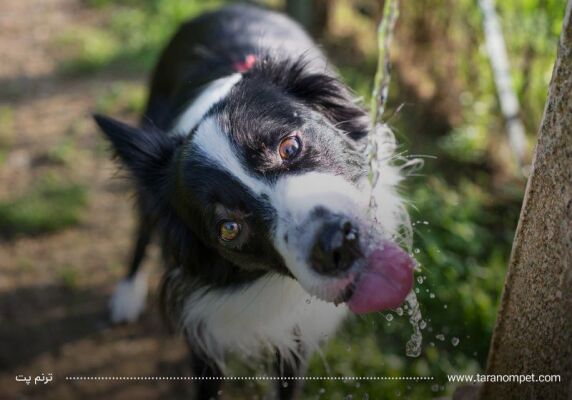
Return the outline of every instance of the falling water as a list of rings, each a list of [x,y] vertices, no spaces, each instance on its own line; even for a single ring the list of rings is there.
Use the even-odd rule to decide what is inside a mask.
[[[374,194],[379,178],[380,166],[385,163],[392,157],[395,150],[395,144],[393,140],[388,143],[386,134],[390,130],[383,120],[383,116],[388,96],[391,69],[390,64],[389,50],[393,35],[394,27],[399,14],[399,0],[389,0],[384,3],[383,17],[378,27],[378,59],[371,101],[372,132],[368,137],[368,141],[366,149],[366,154],[369,166],[368,173],[368,178],[370,185],[370,194],[369,211],[373,221],[369,234],[371,239],[373,233],[376,229],[376,212],[378,205]],[[406,298],[407,308],[407,313],[413,332],[406,346],[406,355],[410,357],[417,357],[421,354],[422,338],[420,323],[423,323],[419,305],[415,291],[413,289]],[[391,321],[394,317],[389,313],[386,320]],[[403,309],[399,308],[396,312],[403,316]]]
[[[416,295],[414,291],[409,293],[406,299],[407,304],[410,311],[412,311],[409,317],[409,321],[413,329],[413,332],[410,338],[406,344],[406,355],[409,357],[419,357],[421,353],[422,343],[422,337],[420,324],[423,323],[419,305]]]

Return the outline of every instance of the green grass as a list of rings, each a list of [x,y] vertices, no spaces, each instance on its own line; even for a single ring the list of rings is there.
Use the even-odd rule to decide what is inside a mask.
[[[83,186],[71,183],[66,183],[52,179],[44,179],[20,197],[6,201],[0,202],[0,235],[7,237],[13,237],[23,235],[35,235],[45,233],[54,232],[79,223],[81,214],[87,203],[87,193]]]
[[[132,73],[148,73],[162,47],[182,22],[204,11],[215,8],[224,3],[222,0],[178,0],[162,1],[158,0],[132,1],[102,0],[87,0],[86,5],[102,12],[111,11],[111,15],[103,27],[95,28],[91,27],[71,30],[62,34],[57,44],[67,55],[60,65],[60,71],[65,75],[88,75],[107,69]]]
[[[128,114],[134,114],[142,112],[146,102],[147,94],[146,88],[144,84],[140,83],[120,82],[115,82],[97,99],[96,106],[97,113],[109,114],[113,113]]]
[[[57,273],[58,276],[63,285],[68,289],[73,290],[77,289],[78,285],[78,271],[68,264],[65,264],[58,268]]]

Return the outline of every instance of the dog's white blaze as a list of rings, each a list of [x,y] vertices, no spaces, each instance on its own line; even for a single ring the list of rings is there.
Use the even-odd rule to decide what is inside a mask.
[[[223,365],[224,352],[235,351],[248,357],[257,357],[265,350],[273,351],[277,349],[287,357],[290,352],[297,354],[298,348],[297,340],[301,340],[308,350],[313,350],[334,331],[347,313],[347,307],[343,305],[338,306],[313,298],[295,280],[282,276],[274,275],[261,278],[243,288],[223,289],[202,288],[194,291],[186,301],[183,316],[183,322],[191,343],[202,347],[203,351]]]
[[[128,322],[134,322],[144,310],[147,293],[147,273],[140,271],[132,278],[126,278],[119,282],[110,301],[111,319],[113,323]]]
[[[197,147],[203,156],[211,163],[218,168],[224,170],[251,190],[254,194],[260,194],[269,192],[269,187],[262,181],[254,177],[247,172],[245,167],[237,156],[238,150],[233,149],[228,136],[222,129],[214,117],[203,120],[199,126],[192,139],[192,145]]]
[[[242,78],[242,74],[237,73],[229,76],[217,79],[210,83],[206,87],[201,93],[179,117],[172,130],[172,134],[177,135],[187,135],[202,119],[207,112],[217,103],[227,96],[231,90]]]

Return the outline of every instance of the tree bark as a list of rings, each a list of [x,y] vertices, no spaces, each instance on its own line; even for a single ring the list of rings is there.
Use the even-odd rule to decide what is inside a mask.
[[[533,374],[537,377],[542,374],[560,374],[561,383],[485,383],[481,389],[480,399],[572,399],[572,155],[572,0],[568,0],[556,59],[534,158],[518,226],[488,361],[487,374]]]

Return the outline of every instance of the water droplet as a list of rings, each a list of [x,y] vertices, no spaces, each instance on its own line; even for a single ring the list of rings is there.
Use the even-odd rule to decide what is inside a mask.
[[[419,288],[415,288],[415,291],[418,295],[420,292]]]
[[[414,253],[417,254],[421,253],[420,252],[420,250],[421,249],[418,248],[414,249]]]
[[[441,334],[439,334],[435,336],[436,338],[437,339],[441,341],[444,341],[445,339],[445,335]]]
[[[388,321],[392,321],[394,318],[392,314],[387,314],[386,316],[386,320]]]
[[[282,387],[287,388],[288,386],[289,385],[287,381],[283,381],[282,383]]]
[[[324,394],[326,392],[325,388],[320,388],[318,392],[320,393],[318,394]]]
[[[427,323],[423,320],[421,320],[419,324],[420,329],[425,329],[427,325]]]
[[[394,311],[400,316],[402,316],[404,312],[403,309],[404,308],[399,307]]]
[[[448,307],[448,305],[446,304],[442,307],[445,309],[449,308]]]
[[[430,293],[429,296],[431,299],[435,298],[435,294],[434,293]]]
[[[431,385],[431,390],[434,392],[438,392],[439,390],[439,386],[438,384],[435,384]]]
[[[352,349],[351,345],[348,345],[346,348],[346,349],[349,353]]]
[[[434,342],[430,342],[430,346],[433,347],[435,347],[435,343]]]
[[[417,281],[419,284],[423,284],[424,280],[425,279],[421,276],[419,276],[417,277]]]
[[[460,341],[459,338],[455,337],[453,337],[451,341],[451,342],[453,346],[457,346],[458,345]]]
[[[306,304],[311,304],[311,299],[307,298],[309,299],[306,299],[306,302],[305,300]]]
[[[427,221],[423,221],[424,226],[425,225],[429,225],[429,222]]]

